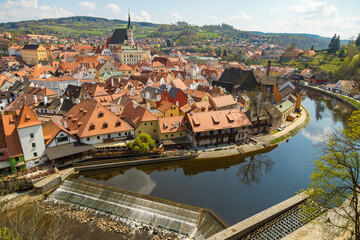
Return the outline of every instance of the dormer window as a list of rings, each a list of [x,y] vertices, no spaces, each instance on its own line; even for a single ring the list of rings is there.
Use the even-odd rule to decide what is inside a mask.
[[[115,125],[117,127],[121,126],[121,121],[117,121]]]
[[[108,128],[108,123],[106,122],[103,123],[103,128]]]
[[[95,125],[93,124],[91,124],[89,128],[90,130],[94,130],[95,129]]]
[[[99,112],[98,117],[98,118],[102,118],[104,116],[103,112]]]

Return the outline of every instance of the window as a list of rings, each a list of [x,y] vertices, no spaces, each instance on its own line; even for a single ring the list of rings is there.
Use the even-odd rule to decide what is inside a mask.
[[[33,155],[35,157],[37,157],[37,152],[34,152]]]
[[[34,139],[34,133],[30,133],[30,138],[33,139]]]
[[[68,137],[66,136],[62,137],[59,137],[56,139],[58,143],[63,142],[67,142],[68,141]]]
[[[36,144],[34,143],[32,143],[32,148],[36,148]]]
[[[145,121],[144,125],[146,126],[147,124]]]
[[[153,132],[156,132],[156,130],[153,130]]]
[[[182,133],[180,133],[180,136],[182,136]]]
[[[151,124],[152,125],[153,125],[152,121]]]
[[[175,135],[171,134],[171,138],[172,137]]]
[[[90,141],[90,138],[88,136],[87,141]]]
[[[142,131],[139,131],[139,135],[141,132]]]
[[[121,133],[118,133],[118,136],[121,136]]]
[[[4,157],[5,155],[5,153],[4,152],[0,152],[0,157]]]
[[[97,136],[97,139],[100,139],[100,136]]]
[[[168,137],[168,135],[165,136]]]

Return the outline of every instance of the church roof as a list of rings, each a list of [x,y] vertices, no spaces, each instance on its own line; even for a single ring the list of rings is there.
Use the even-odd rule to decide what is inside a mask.
[[[115,30],[110,40],[109,44],[123,44],[125,40],[128,40],[127,30],[129,30],[124,28],[122,29],[115,29]]]

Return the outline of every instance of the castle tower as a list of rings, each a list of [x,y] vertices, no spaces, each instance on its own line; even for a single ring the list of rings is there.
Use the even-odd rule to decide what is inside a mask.
[[[127,33],[127,38],[128,38],[127,42],[128,46],[134,47],[135,45],[135,43],[133,39],[133,35],[131,23],[130,12],[129,10],[128,17]]]

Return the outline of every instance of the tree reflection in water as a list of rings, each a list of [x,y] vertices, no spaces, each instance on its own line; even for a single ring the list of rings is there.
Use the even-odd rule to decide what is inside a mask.
[[[254,183],[259,183],[263,174],[267,174],[271,172],[272,169],[275,162],[272,160],[270,156],[265,154],[260,154],[262,155],[257,155],[250,157],[250,159],[245,162],[239,166],[239,167],[236,174],[239,179],[239,181],[246,184],[246,185],[250,186]]]

